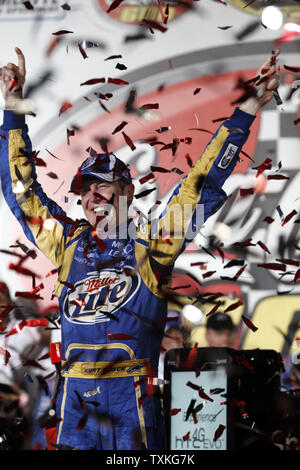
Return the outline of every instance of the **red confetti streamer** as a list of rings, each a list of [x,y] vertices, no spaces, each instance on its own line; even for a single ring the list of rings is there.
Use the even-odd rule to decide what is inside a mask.
[[[156,29],[162,32],[166,32],[168,28],[165,27],[160,24],[159,22],[152,20],[142,19],[144,20],[140,23],[142,27],[143,26],[147,26],[151,29]]]
[[[253,332],[257,331],[258,328],[248,319],[250,318],[248,318],[243,315],[241,317],[244,322],[248,328],[252,330]]]
[[[277,262],[278,260],[278,262],[286,264],[295,266],[299,266],[300,264],[300,262],[295,260],[283,258],[279,259],[276,259]]]
[[[202,276],[204,279],[211,276],[212,275],[217,271],[209,271],[204,274],[202,274]]]
[[[263,221],[269,224],[273,223],[274,221],[274,219],[272,217],[268,216],[264,218]]]
[[[207,314],[206,312],[206,316],[208,316],[214,314],[222,304],[221,303],[220,301],[219,303],[217,303]]]
[[[262,174],[265,170],[267,170],[271,169],[271,166],[272,160],[268,158],[266,160],[257,167],[252,168],[257,170],[256,178]]]
[[[251,243],[252,238],[248,238],[250,239],[247,239],[242,242],[237,242],[232,245],[242,247],[250,246],[254,246],[256,245]]]
[[[15,265],[12,263],[9,264],[9,269],[17,272],[20,274],[27,276],[31,276],[41,277],[39,276],[38,276],[32,271],[19,265]]]
[[[284,68],[290,71],[298,73],[299,71],[300,73],[300,67],[294,66],[283,65]]]
[[[81,83],[80,86],[88,85],[92,85],[100,83],[105,83],[105,78],[103,77],[101,78],[96,78],[90,79],[86,81]]]
[[[183,436],[183,441],[187,441],[189,439],[190,433],[189,431],[187,434]]]
[[[54,269],[52,270],[46,274],[45,278],[46,276],[46,278],[51,276],[52,275],[56,274],[58,271],[57,269]]]
[[[270,254],[271,254],[269,250],[263,242],[259,241],[256,243],[265,251]]]
[[[117,8],[123,1],[124,0],[114,0],[107,10],[105,11],[108,13]]]
[[[289,213],[284,219],[281,224],[281,226],[283,226],[290,220],[291,220],[292,217],[297,214],[297,212],[295,209]]]
[[[185,157],[189,166],[192,167],[193,165],[192,159],[191,158],[189,154],[186,154]]]
[[[26,321],[24,320],[23,320],[15,326],[12,330],[5,335],[5,337],[8,337],[12,335],[20,333],[20,332],[24,327],[26,325]]]
[[[181,408],[175,408],[169,411],[171,412],[169,413],[171,417],[172,416],[177,415],[181,410]]]
[[[80,430],[84,428],[86,424],[88,417],[88,413],[85,413],[80,419],[77,425],[76,430]]]
[[[286,266],[284,264],[276,263],[265,263],[261,264],[257,264],[258,267],[262,267],[267,269],[272,270],[286,271]]]
[[[125,85],[129,84],[128,82],[121,79],[118,79],[109,77],[108,79],[108,83],[111,83],[119,85]]]
[[[215,432],[213,440],[214,442],[221,437],[225,429],[225,426],[221,424],[220,424],[216,431]]]
[[[36,319],[26,320],[26,325],[24,325],[30,327],[47,326],[48,322],[47,318],[39,318],[41,319]]]
[[[128,123],[126,121],[122,121],[122,123],[117,126],[112,133],[113,135],[122,130]]]
[[[74,33],[72,32],[74,31],[64,30],[59,30],[59,31],[52,33],[52,35],[59,36],[66,34]]]
[[[59,110],[59,116],[66,111],[72,107],[72,104],[70,102],[66,101],[62,104],[62,105]]]
[[[198,351],[198,343],[195,343],[195,344],[191,350],[190,351],[188,355],[188,357],[185,364],[185,368],[190,369],[192,368],[197,357]]]
[[[159,109],[159,103],[148,103],[150,104],[145,104],[140,107],[139,109]]]
[[[242,299],[239,299],[238,301],[233,304],[232,304],[225,309],[224,312],[225,313],[226,313],[230,311],[234,310],[240,306],[241,306],[245,303],[243,303]]]
[[[87,54],[84,48],[82,47],[80,42],[79,41],[78,46],[79,50],[81,54],[84,59],[88,58]]]
[[[296,272],[293,280],[292,282],[294,285],[299,278],[300,276],[300,270],[299,268]]]
[[[300,121],[300,117],[298,118],[295,120],[294,119],[294,124],[298,124]]]
[[[254,194],[254,188],[252,188],[244,189],[240,188],[240,196],[243,197],[253,194]]]
[[[120,334],[115,334],[109,333],[108,335],[108,339],[111,340],[121,340],[132,339],[133,337],[133,336],[125,334],[119,333]]]
[[[139,179],[140,184],[144,184],[145,183],[151,179],[155,178],[155,176],[152,172],[147,175]]]
[[[122,133],[122,134],[124,138],[124,139],[127,144],[131,149],[133,152],[136,148],[134,144],[129,136],[123,132]]]
[[[274,175],[268,175],[267,178],[269,180],[277,180],[290,179],[290,177],[278,174]]]

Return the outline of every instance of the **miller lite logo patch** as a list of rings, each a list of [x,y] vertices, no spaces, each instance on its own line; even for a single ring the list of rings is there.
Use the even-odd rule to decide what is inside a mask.
[[[124,269],[109,269],[99,272],[90,273],[90,276],[74,284],[75,290],[69,290],[65,298],[63,311],[66,318],[71,323],[88,325],[103,322],[110,321],[112,313],[115,316],[120,307],[124,306],[136,293],[140,285],[141,279],[139,274],[135,272],[130,273],[133,267],[125,266]]]

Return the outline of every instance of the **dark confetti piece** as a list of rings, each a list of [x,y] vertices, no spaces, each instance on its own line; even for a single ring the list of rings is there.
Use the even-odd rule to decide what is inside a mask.
[[[22,2],[26,9],[31,10],[35,9],[34,8],[30,1],[25,1],[23,2]]]
[[[124,0],[114,0],[106,11],[108,13],[117,8],[123,1]]]
[[[117,126],[112,133],[113,135],[118,132],[122,130],[128,123],[126,121],[122,121],[122,123]]]
[[[117,64],[115,68],[121,70],[127,70],[127,68],[124,64],[118,63]]]
[[[213,440],[214,442],[218,440],[222,435],[225,429],[225,426],[221,424],[220,424],[216,431],[215,432]]]
[[[67,101],[63,103],[59,110],[59,116],[66,111],[72,107],[72,104],[69,102]]]
[[[285,264],[277,263],[265,263],[261,264],[257,264],[258,267],[262,267],[267,269],[272,270],[286,271],[286,268]]]
[[[105,78],[103,77],[99,78],[93,78],[81,83],[80,86],[88,85],[92,85],[100,83],[105,83]]]
[[[224,311],[224,313],[226,313],[230,311],[234,310],[239,307],[243,305],[244,304],[242,300],[243,299],[239,299],[238,301],[233,304],[229,305]]]
[[[61,5],[61,8],[65,10],[71,10],[70,4],[69,6],[67,3],[63,3],[65,4]]]
[[[107,81],[109,83],[111,83],[119,85],[125,85],[130,84],[126,81],[121,79],[113,78],[109,77]]]
[[[133,142],[129,136],[124,132],[122,130],[122,134],[124,138],[124,139],[127,144],[131,149],[132,151],[136,149],[136,148]]]
[[[256,331],[259,329],[246,317],[247,316],[241,315],[241,317],[244,322],[248,328],[255,332]]]
[[[60,30],[54,33],[52,33],[52,35],[61,36],[61,35],[73,33],[73,31],[65,30]]]

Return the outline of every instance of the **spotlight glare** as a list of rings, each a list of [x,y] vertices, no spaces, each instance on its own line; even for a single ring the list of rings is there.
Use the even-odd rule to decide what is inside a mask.
[[[204,316],[203,312],[198,308],[192,304],[188,304],[183,307],[182,311],[182,315],[190,322],[195,325],[199,325],[202,323]]]
[[[272,30],[276,30],[280,29],[283,23],[283,15],[281,11],[278,7],[272,6],[268,6],[263,9],[261,17],[262,23],[268,28]]]

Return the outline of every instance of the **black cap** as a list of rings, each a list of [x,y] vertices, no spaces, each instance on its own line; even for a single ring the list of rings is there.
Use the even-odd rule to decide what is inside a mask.
[[[206,328],[210,328],[216,330],[223,330],[225,329],[233,331],[235,330],[235,326],[230,316],[224,313],[219,312],[219,313],[214,314],[208,318],[206,325]]]

